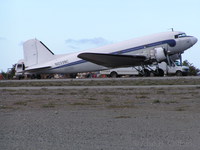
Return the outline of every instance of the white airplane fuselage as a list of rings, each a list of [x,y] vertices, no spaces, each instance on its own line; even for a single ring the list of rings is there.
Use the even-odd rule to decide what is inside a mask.
[[[27,60],[25,55],[25,60],[26,70],[37,68],[40,68],[44,66],[51,66],[50,68],[42,69],[37,71],[37,73],[72,73],[87,72],[103,70],[108,68],[104,66],[98,65],[94,63],[78,58],[79,54],[87,52],[96,53],[124,55],[144,55],[147,59],[152,60],[163,61],[167,58],[164,55],[164,51],[169,56],[182,53],[186,50],[191,47],[197,42],[197,38],[190,36],[186,36],[184,32],[163,32],[165,33],[160,33],[130,40],[97,48],[85,50],[80,52],[63,55],[55,55],[48,61],[32,65],[26,63]],[[154,55],[157,58],[153,58]],[[146,62],[151,62],[150,60]]]

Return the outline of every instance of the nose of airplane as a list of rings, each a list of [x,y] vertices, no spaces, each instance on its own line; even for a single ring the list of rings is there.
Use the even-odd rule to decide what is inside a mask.
[[[196,37],[192,37],[191,40],[193,46],[198,40]]]

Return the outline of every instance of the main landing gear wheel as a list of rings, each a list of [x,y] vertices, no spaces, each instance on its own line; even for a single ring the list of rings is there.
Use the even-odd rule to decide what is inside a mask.
[[[150,75],[150,71],[148,69],[144,69],[140,71],[139,72],[139,76],[142,77],[149,77]]]
[[[150,73],[150,77],[155,77],[155,75],[154,71],[151,71]]]
[[[150,75],[150,71],[148,69],[144,69],[144,75],[145,77],[149,77]]]
[[[161,69],[159,68],[155,71],[157,72],[157,76],[163,77],[164,75],[164,71]]]

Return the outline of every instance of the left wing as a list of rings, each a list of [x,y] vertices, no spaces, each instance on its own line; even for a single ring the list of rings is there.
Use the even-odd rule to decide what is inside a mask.
[[[144,64],[144,62],[146,59],[146,57],[142,55],[121,55],[111,54],[93,53],[82,53],[78,55],[78,57],[87,61],[100,65],[107,67],[114,67],[112,68],[119,67],[125,67],[134,66],[138,66],[142,64]]]

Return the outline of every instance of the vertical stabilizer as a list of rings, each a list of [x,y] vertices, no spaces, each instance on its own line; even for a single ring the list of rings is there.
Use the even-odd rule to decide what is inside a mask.
[[[32,39],[27,41],[23,44],[24,56],[25,66],[28,67],[35,65],[36,65],[49,61],[53,59],[54,55],[42,42],[36,39]]]

